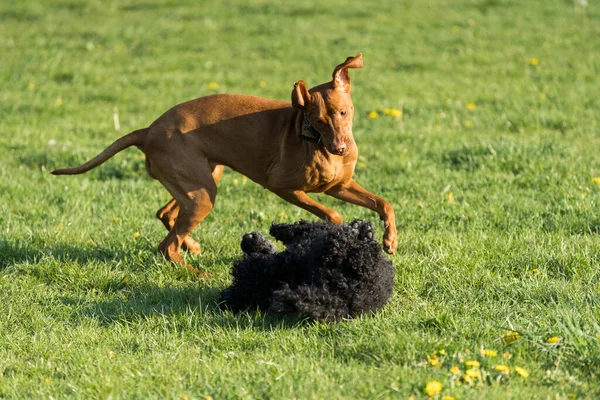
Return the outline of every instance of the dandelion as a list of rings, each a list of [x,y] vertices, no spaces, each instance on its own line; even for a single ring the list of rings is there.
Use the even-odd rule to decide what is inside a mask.
[[[261,81],[260,80],[259,85],[261,88],[265,88],[267,85],[265,81]]]
[[[523,368],[516,365],[515,370],[521,377],[525,378],[525,379],[529,377],[529,372]]]
[[[453,397],[449,395],[446,395],[442,397],[442,400],[454,400],[454,397]]]
[[[469,367],[474,368],[478,368],[480,366],[480,362],[475,360],[469,360],[464,363],[464,364]]]
[[[239,183],[239,179],[235,178],[233,180],[233,184],[237,185]]]
[[[51,382],[51,378],[47,377],[43,380],[47,383],[50,383]]]
[[[212,396],[208,395],[206,396],[205,396],[204,400],[213,400]]]
[[[30,82],[27,87],[27,88],[29,91],[33,91],[35,88],[35,84],[32,82]]]
[[[384,114],[387,115],[395,117],[400,118],[403,116],[403,112],[400,110],[392,108],[387,108],[384,110]]]
[[[241,178],[241,181],[244,185],[248,180],[248,178],[244,176]]]
[[[119,217],[114,217],[113,220],[114,222],[118,222],[119,221]]]
[[[430,396],[433,396],[442,392],[442,384],[438,381],[434,380],[427,383],[425,389],[424,389],[426,394]]]
[[[600,177],[595,177],[592,179],[592,183],[600,185]]]
[[[219,87],[218,83],[214,82],[212,82],[207,85],[207,87],[208,89],[213,90],[217,89]]]
[[[537,269],[533,269],[529,272],[533,275],[535,275],[539,273],[539,270]]]
[[[554,336],[546,339],[546,343],[553,344],[557,343],[560,339],[559,337],[555,336]]]
[[[472,111],[477,110],[478,108],[478,106],[472,103],[467,103],[469,104],[465,104],[467,105],[465,106],[467,110]]]
[[[446,195],[446,198],[449,203],[454,202],[455,199],[453,194],[452,192],[448,192]]]
[[[507,366],[503,364],[498,364],[493,367],[494,369],[495,370],[504,374],[509,374],[510,372],[510,368]]]
[[[465,371],[465,375],[471,378],[481,378],[481,372],[475,369],[468,369]]]
[[[528,59],[528,64],[532,66],[538,66],[539,64],[539,60],[536,58],[532,58]]]
[[[546,99],[546,94],[542,93],[540,93],[539,96],[539,100],[541,101],[545,101]]]
[[[481,355],[485,357],[495,357],[497,356],[497,352],[495,350],[487,349],[482,349],[480,352]]]
[[[502,333],[501,337],[504,342],[508,344],[516,341],[520,339],[520,336],[519,332],[515,331],[507,331]]]
[[[63,104],[62,96],[61,98],[60,96],[56,98],[55,102],[56,106],[59,106]]]
[[[434,354],[433,356],[428,359],[429,364],[434,367],[440,367],[444,364],[438,359],[437,355]]]
[[[140,238],[140,233],[136,231],[137,232],[134,232],[133,236],[136,240],[139,236]]]
[[[286,212],[281,211],[283,212],[280,212],[277,214],[278,218],[283,219],[287,217],[288,216],[284,213]]]
[[[474,125],[472,121],[468,120],[464,121],[463,122],[463,126],[467,128],[472,128]]]
[[[113,352],[109,352],[108,355],[108,357],[112,359],[113,358],[115,358],[115,356]]]
[[[360,168],[364,168],[366,167],[366,163],[362,162],[359,162],[358,165]]]
[[[368,114],[368,118],[371,119],[375,119],[379,117],[379,114],[374,110],[372,111]]]
[[[459,367],[457,366],[452,366],[450,369],[450,373],[453,375],[461,375],[461,371]]]
[[[504,352],[502,355],[503,358],[511,358],[512,356],[513,355],[509,352]]]
[[[438,349],[438,353],[441,355],[445,355],[445,351],[444,349],[440,349],[439,351]]]
[[[180,399],[181,400],[189,400],[189,396],[187,394],[183,394]]]

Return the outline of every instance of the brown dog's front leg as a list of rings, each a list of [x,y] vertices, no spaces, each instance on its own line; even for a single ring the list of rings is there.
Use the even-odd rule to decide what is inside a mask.
[[[339,185],[332,188],[325,193],[341,200],[354,204],[365,207],[377,212],[384,222],[385,231],[383,238],[383,243],[385,251],[391,254],[395,253],[397,246],[397,233],[395,221],[395,214],[393,209],[390,204],[386,200],[371,193],[366,190],[353,180],[350,180],[346,185]]]
[[[326,207],[312,199],[303,191],[275,191],[276,194],[285,200],[301,208],[312,213],[322,219],[339,224],[342,223],[343,220],[340,214],[334,210]]]

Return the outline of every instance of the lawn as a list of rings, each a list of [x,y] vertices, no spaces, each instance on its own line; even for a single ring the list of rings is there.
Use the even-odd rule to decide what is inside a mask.
[[[543,0],[313,1],[133,1],[25,0],[0,3],[0,398],[343,399],[425,398],[428,381],[442,384],[438,399],[600,398],[600,117],[600,6],[594,1]],[[194,233],[205,251],[200,256],[187,256],[187,262],[208,272],[203,279],[168,263],[155,250],[166,232],[153,213],[170,198],[162,186],[145,174],[142,152],[130,148],[89,174],[57,178],[48,171],[86,161],[119,136],[145,126],[175,104],[210,93],[231,92],[288,100],[295,80],[304,79],[310,87],[330,79],[333,66],[362,51],[366,68],[351,71],[355,109],[354,132],[361,153],[354,178],[362,185],[390,201],[396,210],[399,238],[398,253],[390,258],[397,270],[394,298],[379,314],[331,324],[276,319],[256,313],[233,315],[217,308],[219,292],[230,284],[229,267],[240,254],[239,243],[244,232],[267,231],[271,223],[315,218],[228,169],[223,176],[214,210]],[[366,218],[384,231],[375,213],[319,194],[316,198],[348,219]]]

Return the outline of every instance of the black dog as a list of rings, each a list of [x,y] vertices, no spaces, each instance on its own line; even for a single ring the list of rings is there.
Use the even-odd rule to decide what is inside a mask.
[[[244,235],[241,246],[245,256],[234,264],[232,271],[233,285],[221,293],[222,305],[235,311],[257,308],[276,315],[294,315],[302,318],[307,317],[323,321],[332,321],[378,310],[388,302],[393,290],[395,271],[390,260],[383,254],[381,246],[375,239],[374,229],[368,221],[356,220],[349,224],[336,225],[328,222],[311,223],[302,221],[292,224],[273,224],[269,233],[286,246],[286,250],[278,253],[272,243],[260,233],[256,232]]]

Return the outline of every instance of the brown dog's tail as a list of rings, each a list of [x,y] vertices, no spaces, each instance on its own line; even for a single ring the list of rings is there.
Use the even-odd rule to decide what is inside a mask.
[[[101,153],[81,166],[55,170],[51,172],[54,175],[71,175],[84,173],[100,165],[119,152],[133,145],[136,145],[141,148],[141,143],[147,132],[148,128],[144,128],[132,132],[118,139],[108,147]]]

